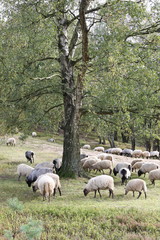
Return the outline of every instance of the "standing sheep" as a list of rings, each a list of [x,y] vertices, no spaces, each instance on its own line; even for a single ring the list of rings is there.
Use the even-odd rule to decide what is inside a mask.
[[[150,152],[148,151],[144,151],[143,153],[142,151],[142,156],[143,158],[147,158],[147,160],[150,156]]]
[[[91,159],[86,160],[83,165],[84,166],[82,166],[84,170],[89,171],[87,170],[91,170],[91,166],[96,163],[101,161],[101,160],[97,158],[98,159],[94,158],[93,159],[89,158]]]
[[[112,148],[111,151],[112,154],[120,155],[122,153],[122,149],[120,148]]]
[[[127,162],[120,162],[122,163],[117,163],[117,164],[113,170],[114,175],[116,176],[118,172],[119,174],[119,170],[122,168],[128,168],[131,172],[132,167],[131,169],[131,164]]]
[[[18,180],[20,180],[20,177],[23,176],[27,177],[34,169],[34,168],[25,164],[19,164],[17,167]]]
[[[109,189],[109,198],[112,194],[112,199],[114,196],[113,192],[114,188],[114,182],[113,177],[106,175],[99,175],[101,176],[97,176],[90,179],[86,185],[83,191],[86,197],[89,192],[93,191],[95,192],[94,197],[96,197],[96,192],[98,191],[100,198],[102,197],[100,193],[100,190],[104,190]]]
[[[25,154],[25,156],[28,162],[29,161],[31,164],[33,162],[34,164],[34,152],[32,151],[26,151]]]
[[[32,137],[36,137],[37,135],[37,133],[36,132],[32,132]]]
[[[110,171],[110,176],[111,174],[113,169],[112,162],[109,160],[102,160],[104,161],[100,161],[96,163],[91,166],[91,169],[95,170],[100,171],[102,170],[102,171],[104,175],[104,171],[103,171],[105,169],[109,169]]]
[[[153,163],[144,163],[138,171],[138,176],[142,176],[140,175],[144,174],[144,177],[146,173],[148,173],[153,170],[158,169],[159,166],[157,164]]]
[[[121,155],[129,157],[133,156],[132,155],[133,150],[129,149],[123,149],[121,153],[119,154]]]
[[[144,163],[143,161],[139,161],[141,162],[136,162],[132,167],[132,173],[135,169],[135,173],[137,169],[139,170]]]
[[[102,147],[98,146],[100,147],[96,147],[95,146],[94,151],[104,152],[104,147]]]
[[[16,144],[16,139],[12,137],[13,138],[9,138],[6,143],[7,146],[11,145],[9,146],[15,146]]]
[[[134,150],[132,153],[132,157],[138,158],[142,157],[142,150]]]
[[[119,171],[119,175],[122,181],[122,183],[123,185],[126,181],[127,183],[127,179],[131,176],[131,173],[129,169],[127,168],[121,168]]]
[[[62,158],[58,158],[53,160],[54,167],[56,171],[56,173],[58,173],[62,165]]]
[[[160,180],[160,169],[157,169],[153,170],[149,172],[149,177],[148,175],[150,182],[151,180],[151,183],[155,185],[155,180]]]
[[[86,149],[90,150],[91,148],[92,147],[88,144],[85,145],[84,146],[83,144],[82,149]]]
[[[125,191],[125,195],[127,195],[128,192],[131,191],[133,192],[133,196],[134,198],[134,193],[135,191],[139,192],[139,194],[137,198],[138,199],[142,193],[142,191],[144,191],[145,197],[146,198],[147,198],[146,191],[147,193],[147,189],[145,181],[141,179],[133,179],[131,180],[127,183]]]
[[[159,156],[159,152],[157,151],[154,151],[150,152],[150,158],[157,158],[158,160]]]
[[[54,190],[56,185],[54,180],[49,176],[45,175],[43,175],[43,176],[39,178],[37,185],[38,185],[38,188],[43,197],[43,201],[48,198],[48,201],[50,201],[51,194],[52,196],[54,192]]]

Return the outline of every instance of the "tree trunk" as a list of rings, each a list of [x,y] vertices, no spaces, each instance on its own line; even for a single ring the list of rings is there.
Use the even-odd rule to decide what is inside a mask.
[[[109,135],[108,138],[109,144],[110,142],[110,147],[113,148],[115,147],[114,136],[113,135]]]
[[[153,144],[153,151],[160,151],[160,143],[159,139],[154,139]]]
[[[145,143],[146,151],[149,151],[150,153],[151,149],[151,143],[150,139],[146,139]]]

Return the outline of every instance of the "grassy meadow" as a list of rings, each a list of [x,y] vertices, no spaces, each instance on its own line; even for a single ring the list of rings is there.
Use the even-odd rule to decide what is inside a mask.
[[[18,164],[27,162],[24,156],[25,151],[32,150],[36,153],[35,164],[45,161],[50,161],[57,157],[61,156],[62,152],[62,144],[58,143],[48,143],[45,137],[37,138],[28,137],[24,143],[18,140],[16,147],[10,147],[5,145],[5,141],[1,141],[0,146],[0,193],[0,202],[1,206],[0,223],[0,240],[11,239],[23,240],[27,239],[56,240],[88,240],[92,239],[99,240],[149,240],[160,239],[160,182],[157,181],[155,187],[150,185],[147,174],[145,178],[148,188],[148,195],[146,200],[143,193],[140,199],[133,198],[131,191],[124,197],[124,186],[122,186],[118,177],[115,178],[115,195],[114,199],[108,199],[108,191],[101,191],[102,199],[97,195],[97,199],[93,198],[94,193],[90,193],[85,198],[83,194],[83,189],[87,180],[85,178],[69,179],[61,179],[62,191],[62,196],[59,196],[57,191],[56,197],[52,199],[50,203],[46,201],[42,201],[42,197],[39,192],[33,193],[31,188],[29,188],[25,182],[25,178],[22,176],[21,182],[17,181],[16,169]],[[38,229],[42,223],[42,230],[39,238],[27,238],[25,234],[20,230],[22,226],[31,222]],[[16,197],[24,208],[21,211],[17,209],[13,210],[8,204],[8,200]],[[8,230],[13,234],[7,238],[5,233]],[[134,172],[133,177],[138,177]],[[93,172],[90,176],[94,176]]]

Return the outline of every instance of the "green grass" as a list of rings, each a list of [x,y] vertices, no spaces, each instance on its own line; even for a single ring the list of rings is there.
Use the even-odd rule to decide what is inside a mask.
[[[0,223],[0,239],[5,239],[4,234],[5,230],[9,230],[16,233],[22,225],[26,224],[31,220],[40,220],[43,225],[43,229],[40,240],[51,240],[55,239],[60,240],[91,240],[89,239],[104,240],[108,239],[111,240],[156,240],[160,239],[160,208],[159,204],[160,198],[160,184],[157,180],[155,187],[150,186],[147,175],[145,179],[148,187],[148,196],[146,200],[143,193],[140,199],[132,198],[132,193],[128,193],[128,195],[124,197],[124,186],[121,186],[119,178],[115,177],[115,199],[108,199],[108,191],[101,191],[102,199],[97,195],[97,199],[93,198],[94,193],[89,193],[85,198],[83,194],[83,189],[87,180],[83,178],[73,179],[61,179],[62,191],[62,196],[57,195],[52,199],[50,203],[42,201],[42,197],[39,192],[33,193],[31,188],[28,187],[23,178],[20,182],[17,181],[16,168],[19,163],[26,163],[24,152],[31,149],[36,152],[36,163],[44,161],[49,161],[60,156],[60,152],[53,151],[52,146],[59,148],[58,143],[49,143],[44,138],[33,138],[29,137],[23,145],[19,140],[16,147],[8,147],[4,144],[0,145],[0,193],[0,202],[1,206]],[[17,197],[19,201],[23,203],[24,208],[23,211],[14,211],[8,206],[7,199]],[[17,240],[28,239],[20,232],[14,235]],[[95,176],[92,172],[90,176]],[[133,177],[137,177],[135,173]]]

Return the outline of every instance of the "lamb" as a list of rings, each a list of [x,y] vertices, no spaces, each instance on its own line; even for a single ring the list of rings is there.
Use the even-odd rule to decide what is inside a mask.
[[[157,164],[153,163],[144,163],[138,171],[138,176],[142,176],[140,175],[144,174],[144,177],[147,172],[148,172],[148,173],[153,170],[158,169],[159,166]]]
[[[62,158],[58,158],[53,160],[54,167],[56,171],[57,174],[59,172],[62,165]]]
[[[96,147],[95,146],[94,151],[104,152],[104,147],[102,147],[98,146],[100,147]]]
[[[98,159],[94,158],[93,159],[89,159],[85,161],[82,167],[83,167],[83,169],[88,171],[89,170],[90,170],[92,165],[96,163],[101,161],[101,160],[97,158]]]
[[[137,198],[138,199],[141,195],[143,190],[145,197],[146,199],[147,197],[147,193],[146,195],[147,190],[146,183],[144,180],[140,179],[133,179],[131,180],[127,183],[125,191],[125,195],[127,195],[128,192],[131,191],[133,192],[133,196],[134,198],[134,193],[135,191],[139,192],[139,194]]]
[[[37,133],[36,132],[32,132],[32,137],[36,137],[37,135]]]
[[[116,176],[118,172],[119,174],[119,170],[122,168],[128,168],[131,172],[132,167],[131,169],[131,164],[127,162],[120,162],[122,163],[117,163],[117,164],[113,170],[114,175]]]
[[[138,168],[139,170],[144,163],[143,161],[139,162],[136,162],[132,167],[132,171],[134,171],[135,169],[135,173]]]
[[[51,177],[44,174],[44,175],[39,178],[37,184],[39,190],[43,197],[43,201],[48,198],[48,201],[50,201],[50,196],[53,195],[55,187],[56,187],[56,183],[55,182]]]
[[[148,175],[150,182],[151,180],[151,183],[155,185],[155,180],[160,180],[160,169],[155,169],[157,170],[153,170],[149,172],[149,177]]]
[[[53,172],[55,172],[54,166],[53,162],[44,162],[37,164],[35,167],[35,169],[40,168],[49,168],[53,169]]]
[[[32,188],[35,193],[38,189],[38,182],[41,177],[45,175],[49,176],[50,177],[55,181],[55,185],[54,194],[55,196],[55,192],[57,188],[59,192],[60,197],[61,195],[61,187],[60,180],[58,175],[53,173],[45,173],[47,174],[40,175],[37,180],[33,183]]]
[[[34,169],[34,168],[25,164],[19,164],[17,167],[18,180],[20,180],[20,177],[23,176],[27,177]]]
[[[133,150],[129,149],[123,149],[121,153],[119,154],[121,155],[129,157],[133,156],[132,155]]]
[[[91,146],[89,144],[85,144],[87,145],[82,146],[82,149],[91,149]]]
[[[114,182],[113,177],[106,175],[99,175],[101,176],[97,176],[90,179],[86,185],[83,191],[85,196],[87,196],[88,193],[92,191],[94,191],[95,192],[94,197],[96,197],[96,195],[97,189],[100,197],[100,198],[102,197],[100,191],[101,190],[109,189],[109,198],[112,194],[112,199],[114,196],[114,192],[113,194],[114,188]]]
[[[120,155],[122,153],[122,149],[120,148],[112,148],[111,151],[112,154]]]
[[[159,152],[157,151],[154,151],[150,152],[150,158],[157,158],[158,160],[159,156]]]
[[[106,169],[110,169],[110,176],[111,174],[113,169],[112,162],[109,160],[102,160],[104,161],[100,161],[96,163],[91,166],[91,169],[97,170],[98,172],[98,170],[101,171],[101,169],[104,175],[104,171],[102,170]]]
[[[127,168],[121,168],[119,171],[119,175],[122,181],[122,184],[125,184],[123,183],[128,181],[127,180],[131,175],[131,173],[129,169]]]
[[[132,157],[133,157],[137,158],[142,157],[142,150],[134,150],[132,153]]]
[[[31,164],[33,162],[34,164],[34,152],[32,151],[26,151],[25,154],[26,159],[27,157],[27,162],[28,160]]]
[[[13,138],[8,138],[7,142],[6,143],[7,146],[11,145],[9,146],[15,146],[16,144],[16,139],[12,137]]]
[[[150,156],[150,152],[148,151],[144,151],[143,153],[142,151],[142,156],[143,158],[147,158],[147,160]]]
[[[32,183],[36,181],[39,176],[48,172],[52,173],[52,169],[50,168],[36,168],[38,169],[34,169],[26,178],[26,182],[28,185],[28,187],[30,187]]]

